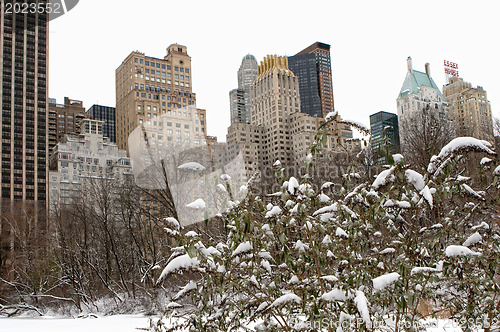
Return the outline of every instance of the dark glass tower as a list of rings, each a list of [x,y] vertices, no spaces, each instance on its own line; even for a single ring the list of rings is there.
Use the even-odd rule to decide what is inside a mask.
[[[0,27],[1,31],[0,78],[2,84],[0,88],[0,103],[1,115],[0,140],[1,194],[2,200],[46,201],[47,148],[48,142],[47,133],[48,119],[47,100],[47,78],[48,14],[32,13],[23,14],[5,10],[7,2],[11,4],[13,0],[1,0]],[[45,0],[32,0],[27,3],[46,3]]]
[[[306,113],[312,116],[321,117],[322,115],[321,100],[319,92],[318,75],[316,65],[316,58],[315,54],[302,54],[289,57],[289,67],[296,76],[298,76],[301,105],[301,112]]]
[[[387,143],[389,144],[391,153],[395,153],[399,152],[400,142],[399,135],[398,116],[395,114],[381,111],[370,116],[370,124],[372,136],[371,137],[371,143],[373,148],[376,153],[378,153],[379,148],[384,145],[384,139],[387,139]],[[379,156],[377,163],[382,164],[387,163],[387,159],[386,156]],[[385,127],[386,129],[385,138],[383,132]]]
[[[323,43],[317,42],[293,56],[288,58],[289,69],[297,75],[299,80],[299,88],[301,99],[301,111],[310,115],[320,117],[324,117],[330,112],[334,110],[332,83],[332,78],[330,52],[330,45]]]
[[[94,105],[89,109],[87,110],[86,114],[96,120],[104,121],[103,132],[104,136],[109,138],[111,142],[116,143],[116,108],[112,107],[105,106],[99,105]]]

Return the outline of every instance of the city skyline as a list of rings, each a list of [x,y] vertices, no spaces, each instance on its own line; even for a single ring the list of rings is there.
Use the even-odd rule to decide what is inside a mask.
[[[187,46],[193,61],[193,81],[197,94],[197,107],[207,109],[208,134],[224,140],[230,122],[229,91],[238,85],[236,74],[243,56],[249,53],[254,55],[259,64],[268,53],[290,57],[316,41],[332,45],[331,54],[335,108],[343,118],[354,119],[369,125],[369,115],[381,111],[396,113],[396,99],[406,72],[406,57],[411,56],[416,70],[424,71],[424,63],[429,62],[437,85],[441,90],[445,80],[443,60],[458,62],[460,77],[487,90],[493,116],[500,117],[500,85],[495,79],[500,70],[494,66],[496,56],[493,43],[493,31],[497,31],[498,23],[494,17],[493,4],[481,1],[471,8],[465,1],[444,1],[437,4],[427,1],[421,1],[417,7],[386,0],[383,4],[363,2],[360,10],[359,4],[324,4],[324,12],[331,13],[331,19],[314,18],[315,8],[323,2],[315,1],[301,10],[293,4],[267,3],[265,12],[281,12],[274,19],[264,25],[254,24],[245,29],[245,38],[236,38],[239,19],[234,16],[238,8],[228,1],[216,1],[209,4],[196,1],[189,8],[175,4],[164,5],[159,1],[148,1],[144,7],[126,6],[134,2],[120,1],[121,7],[116,8],[116,2],[104,3],[88,0],[79,4],[69,13],[51,22],[50,29],[49,97],[62,100],[64,96],[71,96],[83,101],[87,107],[96,104],[115,106],[114,71],[128,54],[135,50],[160,58],[165,56],[168,45],[178,43]],[[263,4],[258,1],[243,13],[245,17],[257,19],[262,13]],[[310,26],[299,23],[299,16],[310,17]],[[169,12],[180,13],[164,19],[167,7]],[[213,8],[224,8],[220,14],[206,14],[216,12]],[[76,43],[77,53],[67,43]],[[189,21],[181,13],[189,11]],[[283,28],[286,19],[290,25]],[[424,18],[427,24],[419,24]],[[80,65],[71,67],[72,62]]]

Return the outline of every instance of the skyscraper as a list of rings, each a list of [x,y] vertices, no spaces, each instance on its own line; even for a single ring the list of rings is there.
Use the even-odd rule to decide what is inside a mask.
[[[324,117],[330,112],[334,110],[334,104],[332,84],[332,77],[330,53],[330,45],[320,42],[316,42],[295,55],[288,58],[289,68],[294,74],[298,76],[301,99],[301,111],[312,116]]]
[[[301,107],[300,111],[314,117],[323,118],[334,109],[330,52],[330,45],[324,43],[316,42],[302,51],[293,56],[288,57],[289,69],[298,77]],[[338,123],[342,120],[339,115],[327,126],[327,131],[330,136],[329,142],[332,148],[338,151],[348,151],[354,148],[350,140],[353,136],[352,129],[348,126]]]
[[[492,120],[491,105],[487,98],[487,93],[481,86],[473,87],[469,82],[464,82],[462,78],[456,77],[451,77],[448,84],[443,86],[443,93],[450,106],[450,112],[455,123],[458,136],[469,136],[488,141],[494,143],[494,137]]]
[[[251,107],[251,124],[265,127],[263,134],[266,139],[264,144],[262,144],[264,154],[262,158],[263,166],[268,167],[272,166],[275,161],[279,160],[285,165],[290,164],[293,160],[291,151],[293,144],[291,137],[290,125],[288,119],[292,113],[300,112],[300,104],[299,85],[297,77],[288,67],[288,57],[274,56],[267,55],[258,67],[258,76],[252,86],[250,91]]]
[[[247,54],[242,60],[241,66],[238,71],[238,88],[230,91],[230,105],[231,123],[238,122],[250,123],[251,119],[249,103],[249,95],[250,87],[257,77],[257,61],[253,55]]]
[[[99,105],[94,105],[86,111],[87,115],[88,116],[96,120],[104,121],[103,127],[103,131],[104,137],[108,137],[112,143],[116,143],[116,108],[112,107],[105,106]]]
[[[301,99],[301,112],[318,117],[323,117],[323,113],[319,88],[318,75],[316,64],[316,54],[299,54],[289,58],[289,65],[291,70],[298,76],[299,82],[299,88]]]
[[[48,13],[8,13],[4,10],[6,1],[1,0],[1,31],[0,64],[2,68],[0,72],[0,97],[1,121],[0,134],[2,138],[0,142],[1,194],[2,199],[13,200],[46,201],[47,148],[48,142],[47,133],[48,119],[47,81]],[[36,4],[47,2],[40,0],[32,0]]]
[[[248,90],[253,83],[257,77],[257,68],[258,66],[256,58],[252,54],[247,54],[242,60],[242,62],[238,71],[238,88],[244,90]]]
[[[37,270],[39,262],[46,262],[47,257],[49,226],[46,221],[47,204],[48,142],[48,104],[47,96],[48,86],[47,82],[48,68],[47,54],[48,42],[48,14],[36,12],[20,13],[6,10],[6,4],[14,1],[1,0],[0,25],[0,82],[0,137],[0,177],[1,188],[0,211],[0,277],[13,281],[18,273],[24,276]],[[30,3],[45,4],[44,0],[31,0]]]
[[[399,133],[398,116],[395,114],[381,111],[377,113],[370,115],[371,139],[371,143],[375,153],[378,153],[382,146],[386,143],[388,143],[391,153],[396,153],[399,149],[400,140],[399,139]],[[380,156],[376,161],[380,164],[387,163],[387,158],[384,156]],[[384,142],[385,138],[388,141]],[[385,137],[383,136],[385,131]],[[386,151],[380,151],[383,153]]]

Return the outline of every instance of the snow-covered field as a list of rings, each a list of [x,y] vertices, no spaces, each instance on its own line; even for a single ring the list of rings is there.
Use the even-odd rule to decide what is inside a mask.
[[[0,318],[0,332],[70,332],[110,332],[108,331],[130,332],[147,331],[149,326],[149,317],[138,315],[119,315],[99,318],[34,318]]]
[[[127,332],[149,331],[149,321],[150,317],[139,315],[117,315],[113,316],[94,318],[51,318],[47,317],[43,318],[0,318],[0,332],[69,332],[108,332],[112,331]],[[433,321],[429,319],[424,326],[428,326],[427,332],[463,332],[453,322],[446,320]]]

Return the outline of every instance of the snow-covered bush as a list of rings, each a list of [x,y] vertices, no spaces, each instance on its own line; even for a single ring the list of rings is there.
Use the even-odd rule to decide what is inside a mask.
[[[262,198],[251,193],[222,217],[228,234],[224,241],[202,241],[198,234],[184,233],[174,221],[169,232],[175,235],[179,243],[157,282],[161,283],[173,278],[184,278],[185,284],[166,306],[165,315],[182,317],[173,329],[187,328],[193,331],[225,331],[248,328],[255,330],[275,331],[359,331],[381,328],[391,331],[418,330],[418,321],[426,315],[439,315],[460,319],[464,326],[480,325],[485,326],[500,315],[500,238],[498,212],[500,190],[498,161],[489,143],[471,138],[457,138],[447,145],[432,159],[424,175],[412,170],[400,154],[389,159],[391,164],[374,179],[356,179],[356,186],[346,181],[338,192],[330,192],[327,184],[318,192],[311,187],[309,177],[282,179],[282,191]],[[471,152],[487,154],[491,160],[481,167],[489,182],[478,190],[465,175],[475,170],[463,169],[461,161]],[[161,320],[154,327],[159,331],[168,330]],[[311,157],[318,151],[319,141],[313,147]],[[275,174],[284,174],[278,162]],[[308,166],[314,162],[308,157]]]

